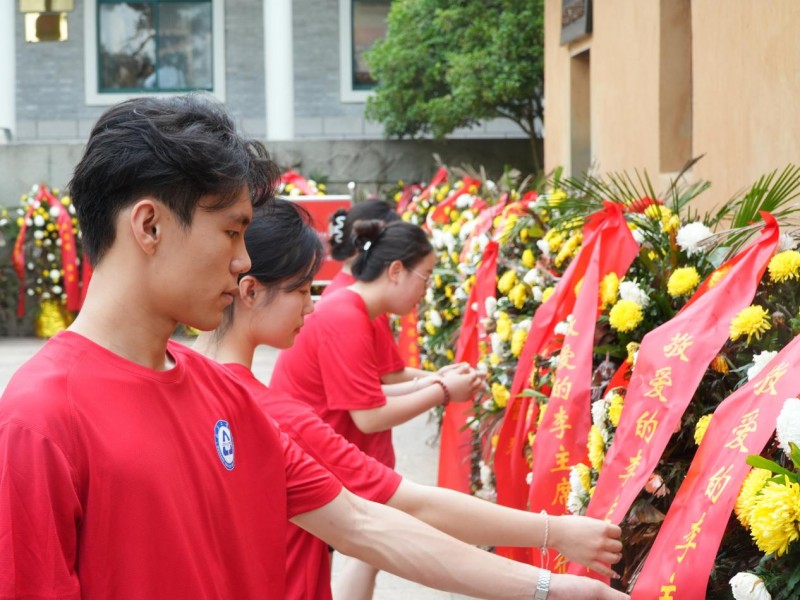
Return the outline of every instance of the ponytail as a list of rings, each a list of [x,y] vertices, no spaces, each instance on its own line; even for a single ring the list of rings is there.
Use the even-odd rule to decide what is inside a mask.
[[[352,273],[358,281],[368,282],[377,279],[392,262],[399,260],[406,269],[411,269],[434,250],[425,233],[419,226],[402,221],[396,221],[386,224],[378,220],[360,220],[353,223],[353,244],[358,250],[358,254],[351,268]]]

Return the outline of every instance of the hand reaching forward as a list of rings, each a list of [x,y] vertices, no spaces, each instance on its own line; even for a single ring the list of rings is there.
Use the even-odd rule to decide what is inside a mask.
[[[619,526],[589,517],[569,515],[550,517],[551,525],[550,539],[548,545],[571,561],[579,563],[601,574],[614,578],[619,576],[607,565],[617,563],[622,557],[621,530]]]
[[[629,600],[629,596],[622,592],[615,590],[601,582],[587,577],[582,577],[565,574],[552,574],[548,600]]]

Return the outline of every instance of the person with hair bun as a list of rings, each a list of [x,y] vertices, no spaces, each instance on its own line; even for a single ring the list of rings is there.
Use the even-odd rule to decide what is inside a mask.
[[[541,546],[544,542],[571,559],[609,576],[613,573],[604,562],[617,562],[621,548],[619,527],[590,518],[571,516],[549,517],[499,506],[456,491],[416,484],[371,458],[332,430],[305,402],[267,387],[251,371],[255,349],[262,344],[282,349],[292,346],[306,316],[314,310],[309,290],[323,253],[322,244],[311,226],[307,212],[290,202],[277,199],[271,209],[257,214],[245,234],[245,244],[253,265],[240,279],[238,293],[215,332],[201,334],[195,345],[203,354],[224,364],[248,389],[266,414],[275,420],[283,432],[340,480],[350,492],[364,498],[402,511],[469,544],[487,545]],[[290,600],[330,600],[330,560],[327,544],[296,526],[290,526],[287,537],[285,599]],[[418,565],[432,561],[422,540],[410,546],[402,546],[421,532],[415,520],[398,523],[395,510],[382,515],[378,535],[383,536],[380,546],[402,554],[402,558],[419,578],[429,569],[436,573],[426,584],[445,587],[444,571],[462,577],[466,567],[462,560],[465,552],[472,556],[472,550],[451,540],[448,553],[437,558],[438,565]],[[591,579],[554,575],[550,595],[555,599],[567,588],[581,597],[625,598]],[[495,582],[505,585],[506,573],[497,570],[482,582],[483,588],[472,588],[475,594],[495,593]],[[593,591],[600,596],[586,596]]]

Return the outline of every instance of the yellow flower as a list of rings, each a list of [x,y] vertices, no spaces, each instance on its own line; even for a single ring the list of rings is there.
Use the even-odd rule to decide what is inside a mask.
[[[709,279],[708,285],[708,289],[715,287],[727,274],[731,269],[730,265],[713,272]]]
[[[700,282],[700,277],[697,271],[694,267],[686,267],[676,269],[669,278],[667,286],[667,292],[674,298],[691,294]]]
[[[526,244],[527,244],[530,239],[530,232],[528,228],[522,228],[519,233],[519,237],[522,242]],[[524,261],[524,252],[523,254],[523,263]]]
[[[511,352],[514,357],[519,357],[525,343],[527,336],[527,332],[523,329],[519,329],[513,332],[511,343]]]
[[[554,265],[559,266],[568,259],[571,258],[578,249],[582,240],[582,234],[577,234],[572,236],[571,236],[558,252],[554,260]]]
[[[489,357],[489,362],[491,366],[495,366],[501,362],[501,358],[496,354],[492,353]]]
[[[769,314],[766,309],[759,305],[752,305],[742,310],[732,321],[730,327],[730,340],[735,341],[741,337],[746,335],[748,345],[754,337],[759,340],[761,335],[771,328]]]
[[[516,225],[519,218],[518,215],[511,215],[506,218],[499,236],[499,240],[501,244],[508,242],[511,234]]]
[[[497,287],[501,294],[506,294],[516,285],[518,281],[518,277],[515,271],[509,270],[503,274],[498,282]]]
[[[730,369],[727,359],[722,355],[718,353],[712,361],[710,367],[713,371],[724,375],[729,373]]]
[[[618,428],[622,412],[624,399],[622,395],[616,392],[611,394],[609,401],[608,412],[609,421],[613,427]]]
[[[627,355],[626,359],[629,363],[633,363],[636,354],[640,348],[640,344],[636,342],[629,342],[626,346]]]
[[[454,251],[450,254],[450,258],[453,263],[458,264],[460,261],[460,257],[458,253]]]
[[[552,207],[558,206],[563,200],[567,197],[565,192],[561,189],[557,189],[553,191],[548,200],[548,205]]]
[[[549,286],[543,290],[542,299],[542,303],[546,302],[552,295],[554,293],[555,289],[553,286]]]
[[[614,304],[617,300],[620,281],[615,272],[609,272],[602,280],[600,284],[600,291],[601,307],[603,310]]]
[[[699,446],[704,438],[706,431],[711,420],[713,415],[712,414],[708,414],[701,417],[696,424],[694,434],[694,439],[695,443]]]
[[[800,538],[800,484],[790,482],[784,477],[783,484],[770,481],[761,490],[750,513],[750,524],[751,534],[759,549],[766,553],[774,553],[778,556],[785,554],[790,544]]]
[[[450,233],[454,236],[458,236],[461,230],[461,225],[457,222],[450,225]]]
[[[491,387],[492,396],[496,405],[500,408],[504,408],[507,404],[510,397],[510,392],[504,385],[494,382]]]
[[[611,327],[623,333],[632,331],[643,321],[643,312],[641,306],[632,300],[621,300],[614,305],[609,313],[609,323]]]
[[[443,280],[441,275],[440,274],[436,274],[435,276],[434,274],[434,283],[436,288],[441,288],[443,284]]]
[[[499,439],[499,434],[493,434],[491,438],[491,445],[494,450],[497,446]]]
[[[596,425],[592,425],[590,430],[589,437],[588,452],[590,461],[593,469],[597,471],[601,470],[604,462],[605,452],[605,444],[600,430]]]
[[[509,341],[512,334],[512,323],[510,318],[506,312],[500,312],[496,322],[496,332],[502,341]]]
[[[676,215],[672,215],[667,219],[662,222],[662,232],[669,234],[677,231],[680,227],[680,218]]]
[[[430,322],[426,320],[425,325],[425,329],[429,336],[430,335],[435,335],[437,331],[436,327]]]
[[[769,263],[768,268],[770,278],[777,283],[782,283],[791,279],[800,279],[800,252],[793,250],[788,250],[779,253],[774,256]]]
[[[523,283],[518,283],[508,294],[508,298],[512,301],[513,305],[518,309],[522,309],[528,296],[527,286]]]
[[[547,232],[544,238],[548,243],[548,248],[550,253],[557,253],[564,241],[564,237],[557,230],[551,230]]]
[[[577,463],[574,467],[579,479],[582,488],[587,492],[591,489],[591,477],[590,470],[588,466],[582,463]]]
[[[476,276],[474,275],[470,275],[465,281],[463,285],[463,289],[468,295],[469,293],[476,282]]]
[[[450,361],[454,360],[455,356],[455,355],[452,349],[448,348],[445,354],[447,359]]]
[[[758,495],[766,483],[773,475],[771,471],[765,469],[753,468],[746,477],[741,488],[734,507],[735,514],[743,526],[749,528],[750,520],[750,514],[755,503]]]
[[[535,258],[533,253],[530,248],[526,248],[523,252],[521,258],[523,266],[529,269],[533,267],[535,263]]]
[[[644,210],[644,214],[652,219],[656,220],[660,220],[664,223],[668,222],[671,217],[673,213],[669,208],[662,205],[656,204],[652,204]]]

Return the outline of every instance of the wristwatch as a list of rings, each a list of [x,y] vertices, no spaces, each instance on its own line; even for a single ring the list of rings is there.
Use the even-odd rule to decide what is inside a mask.
[[[540,569],[536,589],[533,596],[533,600],[546,600],[548,596],[549,592],[551,576],[551,571],[544,569]]]

